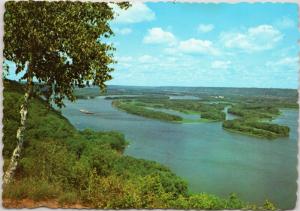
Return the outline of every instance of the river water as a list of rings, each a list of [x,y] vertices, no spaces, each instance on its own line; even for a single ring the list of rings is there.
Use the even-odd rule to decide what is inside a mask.
[[[74,103],[67,102],[62,112],[77,129],[91,128],[97,130],[115,130],[124,133],[130,144],[124,153],[137,158],[154,160],[167,166],[178,175],[188,182],[190,191],[196,193],[205,192],[224,197],[233,192],[237,193],[240,198],[246,201],[262,204],[267,198],[283,209],[290,209],[294,207],[296,199],[297,161],[297,126],[298,114],[297,110],[283,110],[281,116],[273,121],[277,123],[287,125],[291,128],[290,136],[286,138],[279,138],[272,141],[233,133],[223,130],[220,122],[206,123],[202,122],[181,124],[164,122],[145,118],[125,113],[116,109],[111,106],[111,100],[106,100],[100,97],[94,99],[78,100]],[[81,113],[78,109],[83,109],[96,113],[92,115]],[[229,115],[227,119],[233,119]]]

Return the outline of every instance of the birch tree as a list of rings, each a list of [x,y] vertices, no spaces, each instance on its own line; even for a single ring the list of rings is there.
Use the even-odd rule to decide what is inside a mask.
[[[9,1],[5,3],[4,26],[5,31],[4,38],[4,54],[5,60],[13,61],[16,65],[16,74],[23,73],[22,80],[27,82],[23,102],[20,109],[20,124],[16,134],[17,138],[17,144],[11,157],[10,163],[4,175],[4,184],[8,184],[13,178],[14,173],[18,165],[22,150],[27,119],[29,102],[34,90],[34,82],[47,87],[45,93],[48,103],[53,102],[58,106],[62,108],[64,99],[75,100],[74,91],[74,87],[86,87],[86,81],[92,81],[102,89],[105,89],[105,81],[112,79],[110,73],[114,69],[109,65],[115,62],[113,58],[113,52],[115,49],[112,44],[103,41],[114,34],[108,22],[115,17],[114,11],[109,4],[102,2],[83,2],[57,1],[53,2],[47,1]],[[129,7],[129,3],[118,3],[119,8],[126,9]]]

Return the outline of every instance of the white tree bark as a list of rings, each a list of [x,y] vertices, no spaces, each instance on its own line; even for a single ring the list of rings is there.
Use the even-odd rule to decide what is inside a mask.
[[[17,139],[17,145],[13,152],[8,169],[6,171],[3,180],[4,185],[9,184],[12,180],[14,176],[14,174],[16,170],[23,146],[24,138],[24,134],[26,127],[26,125],[28,110],[29,99],[31,95],[32,89],[32,79],[28,79],[28,85],[26,93],[24,95],[24,101],[22,105],[21,104],[20,114],[21,118],[20,119],[20,125],[17,131],[16,137]]]

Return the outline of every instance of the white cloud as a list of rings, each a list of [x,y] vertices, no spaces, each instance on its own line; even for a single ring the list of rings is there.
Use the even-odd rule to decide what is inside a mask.
[[[225,61],[215,61],[211,63],[211,68],[216,69],[228,69],[231,64],[231,61],[227,60]]]
[[[119,23],[137,23],[147,21],[151,21],[155,19],[155,14],[148,6],[141,2],[132,2],[132,6],[128,8],[130,9],[124,10],[120,9],[119,7],[113,6],[114,10],[118,15],[115,19],[114,22]]]
[[[299,58],[297,57],[287,57],[274,61],[270,61],[266,62],[266,66],[269,67],[282,67],[293,68],[297,69],[298,64],[299,60]]]
[[[131,62],[133,59],[133,57],[129,56],[119,56],[115,58],[120,62]]]
[[[175,85],[189,86],[200,85],[204,86],[210,84],[215,86],[223,80],[223,76],[228,73],[225,71],[214,71],[211,67],[211,60],[207,59],[199,59],[199,56],[195,55],[185,54],[179,56],[177,55],[153,54],[146,54],[132,57],[131,66],[123,65],[118,65],[117,68],[123,71],[116,71],[113,73],[115,77],[114,82],[116,84],[121,84],[146,85]],[[138,81],[133,78],[139,78]]]
[[[283,17],[275,23],[279,28],[284,29],[292,28],[296,27],[296,25],[295,21],[294,21],[291,19],[287,17]]]
[[[214,47],[212,42],[208,40],[201,40],[192,38],[187,40],[179,42],[178,50],[184,53],[199,53],[206,54],[217,55],[220,53],[219,50]]]
[[[117,56],[116,58],[117,64],[123,68],[128,68],[132,66],[132,62],[134,61],[133,57],[129,56]]]
[[[165,48],[163,51],[165,54],[170,55],[179,55],[180,52],[179,52],[177,48],[173,47],[167,47],[169,48]]]
[[[126,35],[131,33],[132,31],[132,29],[127,27],[123,28],[115,28],[114,31],[116,34]]]
[[[162,29],[158,27],[156,27],[148,30],[148,34],[144,37],[143,42],[149,44],[161,44],[165,43],[170,45],[174,45],[176,43],[176,39],[174,35],[170,32],[165,31]]]
[[[283,36],[281,32],[272,26],[270,25],[258,25],[260,26],[250,28],[245,32],[230,32],[222,33],[220,37],[220,40],[226,48],[234,48],[243,50],[249,52],[268,50],[273,48],[282,38]]]
[[[198,32],[202,33],[206,33],[212,31],[214,29],[214,25],[212,24],[200,24],[197,29]]]
[[[141,55],[138,59],[139,62],[143,64],[148,63],[158,62],[158,59],[157,58],[150,55],[143,55],[142,57]]]

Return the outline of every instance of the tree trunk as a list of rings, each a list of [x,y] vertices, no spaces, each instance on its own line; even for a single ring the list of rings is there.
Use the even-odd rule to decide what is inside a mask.
[[[6,171],[3,180],[4,185],[9,184],[13,178],[16,170],[21,153],[23,147],[24,137],[24,133],[26,128],[26,124],[28,111],[29,99],[30,99],[33,87],[32,86],[32,78],[29,77],[26,91],[24,95],[24,100],[22,106],[21,104],[20,114],[21,118],[20,119],[20,125],[17,131],[16,137],[17,139],[17,145],[13,152],[8,169]]]

